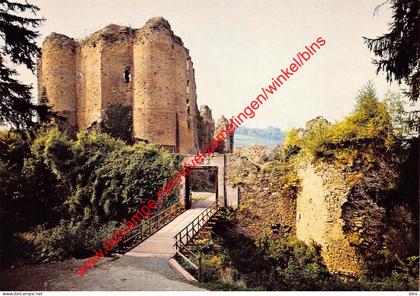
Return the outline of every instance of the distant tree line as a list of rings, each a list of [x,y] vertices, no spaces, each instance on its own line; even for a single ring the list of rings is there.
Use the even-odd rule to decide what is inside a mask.
[[[278,140],[283,140],[284,138],[283,132],[282,132],[280,128],[274,127],[270,127],[259,129],[261,128],[250,128],[244,127],[240,126],[242,127],[238,127],[235,131],[236,134],[252,136],[253,137],[264,138]]]

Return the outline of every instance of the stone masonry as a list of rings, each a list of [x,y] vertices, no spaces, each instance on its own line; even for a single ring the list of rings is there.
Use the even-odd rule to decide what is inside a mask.
[[[356,247],[351,244],[343,229],[345,222],[342,218],[342,206],[347,200],[349,192],[349,187],[345,183],[338,172],[324,171],[324,175],[318,174],[313,166],[309,165],[299,172],[302,182],[302,191],[297,198],[296,233],[299,239],[309,243],[313,241],[321,246],[323,258],[329,270],[333,272],[352,275],[362,275],[365,271],[363,258],[358,253]]]
[[[234,142],[234,134],[232,134],[227,138],[226,138],[222,144],[218,147],[217,152],[222,153],[231,153],[233,152]],[[225,129],[229,122],[223,115],[217,122],[215,129],[215,133],[216,135],[220,133],[223,129]]]
[[[71,132],[88,128],[94,124],[100,123],[104,118],[107,107],[112,104],[119,104],[132,107],[133,116],[134,137],[162,146],[170,151],[184,154],[195,153],[213,137],[214,125],[210,109],[205,105],[202,118],[198,109],[194,71],[189,51],[184,46],[182,40],[173,33],[168,22],[162,16],[148,20],[144,27],[139,29],[115,25],[110,25],[79,42],[62,34],[53,33],[45,39],[38,65],[38,81],[39,97],[46,100],[58,112],[67,119],[65,125],[66,129]]]
[[[401,201],[396,201],[391,204],[380,204],[367,189],[373,190],[387,187],[384,183],[395,178],[394,171],[384,163],[381,163],[381,169],[377,171],[365,172],[363,176],[358,172],[343,172],[331,165],[321,164],[305,164],[299,171],[302,189],[297,198],[296,213],[296,237],[306,242],[314,242],[321,246],[321,253],[329,270],[336,273],[359,276],[369,271],[379,271],[388,261],[406,257],[408,249],[413,240],[412,229],[407,225],[413,225],[413,218],[410,212],[408,205]]]
[[[198,125],[200,133],[199,134],[199,145],[200,147],[204,147],[204,145],[209,143],[212,139],[214,134],[215,124],[213,119],[211,110],[208,106],[204,105],[203,104],[200,108],[200,116],[199,125]]]

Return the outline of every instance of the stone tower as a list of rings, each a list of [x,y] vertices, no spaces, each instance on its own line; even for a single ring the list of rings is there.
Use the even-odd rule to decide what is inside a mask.
[[[43,99],[47,98],[49,104],[54,106],[54,110],[67,119],[67,126],[72,132],[76,130],[78,125],[77,119],[78,115],[78,98],[76,80],[76,56],[78,48],[78,43],[72,39],[64,35],[53,33],[45,40],[42,50],[44,55],[38,62],[38,86],[39,98]]]
[[[200,147],[204,147],[204,145],[210,143],[213,137],[215,128],[211,110],[207,105],[204,105],[200,106],[200,119],[198,123],[199,123],[199,145]]]
[[[224,140],[217,150],[217,152],[222,153],[231,153],[233,152],[234,144],[234,135],[232,134]],[[223,129],[225,129],[229,122],[224,116],[220,116],[222,117],[217,121],[216,125],[215,132],[216,135],[220,133]]]
[[[184,46],[182,40],[173,33],[168,22],[160,16],[149,20],[141,30],[111,24],[82,41],[77,41],[64,35],[53,33],[46,38],[42,47],[42,53],[38,63],[38,82],[39,96],[47,99],[54,109],[67,119],[66,128],[71,131],[84,129],[103,120],[108,106],[112,104],[119,104],[132,107],[133,116],[133,128],[135,137],[157,144],[171,151],[185,154],[198,152],[199,146],[199,122],[200,116],[197,105],[196,89],[193,65],[188,50]]]

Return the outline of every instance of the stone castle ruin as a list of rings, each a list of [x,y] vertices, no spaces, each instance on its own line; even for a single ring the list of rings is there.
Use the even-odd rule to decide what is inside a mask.
[[[205,105],[198,109],[193,63],[188,50],[184,46],[182,40],[173,33],[169,23],[162,16],[148,20],[144,27],[139,29],[115,25],[110,25],[79,42],[62,34],[53,33],[45,39],[38,65],[38,82],[39,98],[45,100],[66,119],[65,128],[72,133],[78,130],[86,129],[104,120],[107,108],[113,104],[128,106],[132,108],[134,138],[151,142],[167,149],[172,152],[184,154],[194,154],[212,139],[215,128],[210,108]],[[233,147],[233,136],[222,146],[222,152],[229,152]]]
[[[168,22],[161,17],[149,19],[141,30],[111,24],[82,41],[77,41],[64,35],[53,33],[44,40],[38,70],[39,98],[45,100],[66,119],[65,127],[70,133],[93,126],[105,119],[107,109],[114,104],[129,106],[132,111],[134,137],[156,144],[172,152],[185,155],[184,163],[190,163],[197,152],[212,140],[213,136],[229,123],[224,116],[215,123],[209,106],[198,107],[193,64],[188,51],[179,37],[175,36]],[[346,175],[331,167],[305,165],[299,172],[299,177],[302,181],[302,188],[296,198],[283,197],[268,191],[270,183],[259,183],[256,189],[249,187],[254,195],[266,197],[252,202],[261,202],[251,216],[263,222],[254,224],[259,227],[279,224],[285,235],[293,235],[305,242],[314,242],[322,247],[322,255],[328,268],[333,272],[350,275],[360,275],[381,260],[377,255],[386,252],[402,259],[406,254],[408,245],[414,241],[411,229],[407,228],[414,220],[405,204],[396,204],[389,208],[381,205],[349,180],[357,180],[353,175]],[[257,166],[242,155],[233,153],[233,134],[219,146],[219,154],[207,159],[194,170],[206,180],[213,177],[215,196],[226,205],[238,207],[240,188],[230,182],[226,174],[231,174],[231,180],[248,172],[251,177],[258,173]],[[364,182],[370,182],[368,188],[386,188],[385,181],[397,175],[383,164],[379,173],[371,173]],[[182,192],[186,208],[190,207],[193,177],[189,176],[184,180]]]

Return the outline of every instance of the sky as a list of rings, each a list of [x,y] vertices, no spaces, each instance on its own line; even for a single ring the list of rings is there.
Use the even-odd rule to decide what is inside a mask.
[[[31,0],[41,9],[39,15],[47,19],[40,29],[42,36],[39,40],[40,45],[45,37],[54,31],[77,39],[84,38],[111,23],[139,28],[151,17],[162,16],[169,21],[175,34],[180,37],[189,50],[195,69],[198,101],[198,105],[206,104],[212,109],[213,117],[217,119],[223,114],[227,117],[238,114],[261,90],[289,64],[294,55],[322,36],[327,42],[293,77],[258,110],[256,116],[245,123],[247,127],[263,128],[269,126],[279,127],[283,130],[304,126],[305,122],[317,116],[323,116],[332,122],[339,120],[352,111],[358,90],[371,79],[374,84],[380,99],[388,89],[398,91],[400,87],[386,83],[384,75],[376,75],[376,68],[370,63],[373,56],[363,42],[362,36],[375,37],[386,32],[391,18],[391,10],[383,5],[375,16],[374,8],[384,0],[226,0],[116,0]],[[36,85],[36,77],[22,70],[21,80]]]

